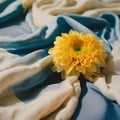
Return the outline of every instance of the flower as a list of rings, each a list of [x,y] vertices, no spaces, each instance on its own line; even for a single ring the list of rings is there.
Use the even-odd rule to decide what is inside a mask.
[[[56,40],[54,43],[54,47],[49,49],[48,53],[52,55],[53,55],[53,65],[54,63],[52,70],[54,71],[61,72],[63,78],[67,78],[66,77],[75,75],[79,77],[81,73],[82,74],[83,74],[85,78],[91,81],[94,81],[96,77],[101,75],[101,68],[106,66],[106,64],[105,60],[107,55],[103,46],[102,45],[102,40],[96,40],[96,39],[95,35],[91,34],[78,33],[80,32],[69,30],[71,31],[67,34],[68,33],[62,33],[62,35],[57,37],[56,36]]]

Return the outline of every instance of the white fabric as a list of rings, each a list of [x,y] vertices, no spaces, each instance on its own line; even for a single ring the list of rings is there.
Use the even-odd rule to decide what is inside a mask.
[[[25,103],[19,100],[15,95],[14,91],[12,90],[12,86],[17,84],[34,75],[47,66],[48,73],[51,68],[51,61],[52,57],[48,56],[43,58],[31,61],[22,61],[22,57],[8,53],[8,52],[0,48],[0,120],[38,120],[42,119],[47,120],[69,120],[73,114],[77,106],[79,98],[81,92],[80,83],[77,77],[73,76],[68,78],[64,81],[60,83],[60,87],[46,92],[41,93],[35,98],[31,101]],[[96,0],[35,0],[22,0],[23,8],[27,9],[32,6],[32,12],[34,23],[38,26],[44,25],[54,18],[56,15],[64,13],[75,13],[82,14],[86,16],[93,15],[91,16],[96,16],[105,11],[110,11],[114,12],[118,14],[120,13],[120,0],[108,0],[104,1]],[[97,88],[107,97],[112,100],[116,100],[119,105],[120,103],[120,60],[119,54],[120,52],[120,42],[117,42],[115,46],[107,63],[107,67],[103,71],[104,77],[100,78],[94,83]],[[26,60],[28,59],[23,59]]]
[[[22,59],[20,59],[20,57],[11,54],[6,52],[6,51],[1,49],[0,52],[1,52],[0,57],[1,64],[0,71],[0,93],[10,87],[21,82],[27,78],[28,78],[34,75],[47,66],[51,63],[52,57],[50,56],[46,57],[42,59],[38,60],[35,62],[31,64],[27,63],[26,64],[21,63]]]
[[[118,41],[114,43],[113,50],[111,53],[111,55],[108,60],[107,63],[107,67],[103,69],[103,73],[105,76],[101,78],[97,78],[99,79],[94,83],[97,88],[107,97],[112,100],[118,101],[117,102],[120,106],[120,54],[119,56],[120,52],[120,41]]]
[[[103,78],[105,77],[101,78],[100,78],[94,83],[95,85],[102,93],[104,95],[108,98],[112,100],[115,100],[120,106],[120,85],[119,87],[120,83],[120,76],[114,75],[110,78],[108,79]],[[110,83],[105,82],[108,81],[109,81],[110,79]]]
[[[61,83],[60,87],[54,90],[51,90],[42,94],[38,95],[36,99],[32,100],[31,102],[25,103],[18,101],[17,100],[16,104],[12,104],[8,106],[0,106],[0,120],[40,120],[44,118],[46,120],[69,120],[73,114],[77,106],[79,97],[81,91],[80,86],[80,82],[76,79],[78,78],[74,76],[72,77],[71,77]],[[7,102],[9,102],[8,100]],[[9,97],[8,98],[9,100]]]
[[[45,120],[69,120],[73,114],[77,106],[81,90],[80,87],[80,83],[76,76],[71,77],[64,81],[60,83],[60,87],[56,89],[50,90],[51,91],[41,93],[35,98],[31,101],[26,103],[24,103],[18,99],[15,95],[13,89],[12,91],[12,86],[16,85],[17,84],[34,75],[40,71],[49,72],[51,68],[51,61],[52,57],[50,56],[44,57],[40,59],[39,57],[35,58],[34,57],[38,52],[42,52],[43,51],[39,51],[31,53],[24,57],[17,56],[7,52],[6,50],[0,49],[0,61],[1,65],[0,70],[0,120],[39,120],[45,118]],[[47,68],[47,70],[44,69]]]
[[[113,12],[117,14],[119,14],[120,12],[120,0],[101,0],[103,1],[97,0],[36,0],[33,4],[32,8],[32,12],[33,20],[36,26],[41,26],[46,24],[54,18],[55,18],[56,15],[68,13],[81,14],[85,16],[97,16],[102,13],[105,12]]]

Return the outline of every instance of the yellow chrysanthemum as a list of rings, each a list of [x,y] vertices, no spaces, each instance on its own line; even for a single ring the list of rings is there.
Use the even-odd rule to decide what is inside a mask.
[[[101,73],[100,68],[106,66],[105,60],[106,56],[105,50],[102,45],[102,41],[100,40],[96,40],[96,37],[92,34],[88,34],[78,33],[77,31],[73,31],[71,30],[68,34],[64,33],[62,33],[62,36],[60,36],[56,37],[56,41],[54,43],[55,46],[49,50],[49,54],[53,55],[53,62],[54,66],[53,67],[53,71],[62,72],[62,76],[66,78],[66,77],[74,75],[79,76],[81,72],[82,73],[86,79],[91,80],[89,81],[94,81],[94,78],[100,75]]]

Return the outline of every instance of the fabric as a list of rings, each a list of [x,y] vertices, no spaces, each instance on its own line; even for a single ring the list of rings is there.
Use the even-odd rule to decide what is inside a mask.
[[[103,74],[105,74],[105,77],[101,78],[98,79],[95,83],[95,84],[105,96],[109,98],[109,99],[116,100],[119,105],[120,103],[120,86],[119,88],[120,80],[120,57],[118,56],[120,48],[120,41],[118,41],[114,43],[113,50],[112,50],[110,58],[108,60],[107,65],[105,69],[103,69]]]
[[[33,20],[35,24],[35,25],[40,26],[44,25],[50,21],[51,21],[51,19],[55,18],[56,15],[68,13],[73,14],[81,14],[85,16],[97,16],[102,13],[105,12],[113,12],[117,14],[119,14],[120,12],[120,0],[110,0],[106,1],[102,0],[51,0],[47,1],[41,0],[36,0],[33,4],[32,10]]]
[[[1,24],[18,16],[23,10],[22,3],[21,5],[21,0],[8,0],[10,1],[6,0],[2,0],[0,3],[1,8],[0,9],[0,24]]]
[[[119,55],[120,25],[119,10],[120,5],[119,0],[111,0],[101,1],[97,0],[93,2],[85,0],[86,1],[74,1],[56,0],[50,1],[38,0],[34,1],[24,0],[2,0],[0,3],[0,120],[37,120],[41,119],[48,120],[105,120],[120,120],[120,105],[119,72]],[[52,56],[48,55],[48,49],[51,48],[56,37],[61,35],[61,33],[68,33],[72,29],[81,32],[88,33],[92,33],[96,35],[97,39],[101,39],[106,50],[110,57],[107,62],[107,67],[103,71],[104,77],[99,79],[94,83],[90,83],[89,81],[85,80],[83,76],[80,76],[79,79],[73,76],[65,80],[61,80],[60,73],[55,73],[51,71],[52,63]],[[78,11],[78,6],[81,11],[72,13],[71,12],[74,8]],[[55,13],[58,7],[62,12]],[[44,11],[46,14],[46,19],[42,18],[45,16]],[[55,12],[51,13],[51,8]],[[83,8],[81,7],[87,5]]]
[[[43,95],[38,95],[36,99],[31,102],[29,102],[26,104],[22,102],[18,101],[13,105],[11,105],[4,107],[0,107],[0,115],[1,113],[0,119],[2,120],[6,119],[7,120],[13,120],[13,119],[17,120],[21,120],[21,119],[25,120],[27,119],[32,120],[36,120],[44,118],[47,119],[57,119],[55,120],[64,119],[70,119],[71,116],[75,110],[75,109],[77,105],[80,92],[80,86],[79,81],[75,81],[77,80],[76,78],[78,77],[72,77],[70,78],[69,78],[62,83],[60,84],[62,84],[58,89],[52,90],[49,91],[42,94]],[[57,110],[56,112],[49,116],[49,118],[45,118],[47,116],[53,112],[55,112],[53,111]],[[31,108],[32,106],[32,110]]]

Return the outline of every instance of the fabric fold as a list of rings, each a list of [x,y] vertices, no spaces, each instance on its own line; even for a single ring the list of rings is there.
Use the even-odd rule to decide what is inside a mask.
[[[36,120],[44,118],[48,116],[47,120],[49,118],[48,114],[49,115],[56,111],[58,108],[57,114],[54,114],[54,119],[57,120],[63,120],[67,119],[69,120],[73,114],[77,106],[80,93],[81,89],[80,88],[80,84],[77,78],[78,77],[72,76],[74,77],[67,78],[67,80],[63,81],[64,82],[60,83],[60,87],[56,89],[52,90],[49,91],[42,94],[38,95],[36,99],[32,100],[32,101],[27,103],[19,102],[15,104],[4,107],[0,107],[0,111],[1,117],[0,115],[0,120],[22,120],[28,120],[26,119],[32,120]],[[68,113],[69,111],[69,115]],[[51,119],[53,120],[53,118]]]
[[[120,76],[115,75],[110,78],[106,80],[105,78],[100,78],[94,83],[96,87],[100,90],[103,95],[110,99],[116,101],[120,106],[120,90],[119,86],[120,82],[119,79],[120,81]],[[108,81],[109,79],[110,83],[105,82]]]
[[[119,55],[120,45],[120,41],[118,41],[114,43],[113,49],[110,56],[109,57],[107,61],[107,65],[106,68],[104,68],[102,72],[103,72],[104,76],[105,77],[99,78],[98,79],[94,84],[95,84],[95,85],[103,94],[104,95],[108,98],[115,101],[120,105],[120,86],[119,88],[120,82],[120,59]]]
[[[50,56],[44,57],[43,58],[44,54],[42,56],[41,52],[43,51],[41,51],[37,53],[37,51],[35,56],[35,53],[31,54],[33,55],[24,56],[26,57],[21,57],[10,54],[5,51],[2,52],[4,53],[3,56],[2,54],[0,59],[3,60],[4,63],[2,64],[0,72],[0,93],[7,89],[8,88],[13,86],[25,80],[26,79],[31,77],[36,74],[40,71],[43,70],[45,71],[45,68],[47,73],[50,70],[51,62],[52,57]],[[5,56],[6,58],[8,54],[9,56],[6,61],[4,61],[5,60]],[[38,58],[37,54],[40,56]],[[33,64],[32,62],[33,59]],[[40,59],[41,58],[43,59]]]
[[[80,0],[82,1],[76,0],[67,1],[65,0],[51,0],[47,1],[41,0],[37,0],[33,3],[32,12],[33,20],[36,26],[40,26],[39,27],[44,25],[51,21],[56,16],[62,14],[80,14],[87,16],[97,16],[102,13],[105,12],[113,12],[117,14],[119,14],[120,10],[119,9],[120,5],[119,1],[106,1],[108,2],[97,0]]]
[[[11,20],[16,17],[22,13],[23,13],[23,8],[20,0],[16,0],[18,1],[9,1],[9,3],[7,7],[6,6],[2,12],[1,11],[0,18],[0,25],[1,25],[6,22],[10,20]],[[7,3],[5,0],[3,3]],[[7,4],[3,4],[4,6]]]
[[[120,86],[120,56],[119,58],[120,49],[120,0],[49,0],[1,0],[0,3],[0,120],[71,120],[69,119],[76,120],[119,120],[120,116]],[[61,35],[63,33],[67,33],[71,30],[86,33],[91,33],[95,35],[97,39],[103,40],[103,46],[104,46],[109,57],[106,60],[107,65],[102,71],[103,77],[98,78],[98,79],[94,84],[88,81],[81,75],[78,79],[75,75],[68,78],[63,81],[60,76],[61,73],[56,73],[51,70],[52,65],[52,56],[48,55],[48,50],[52,47],[56,37]]]

